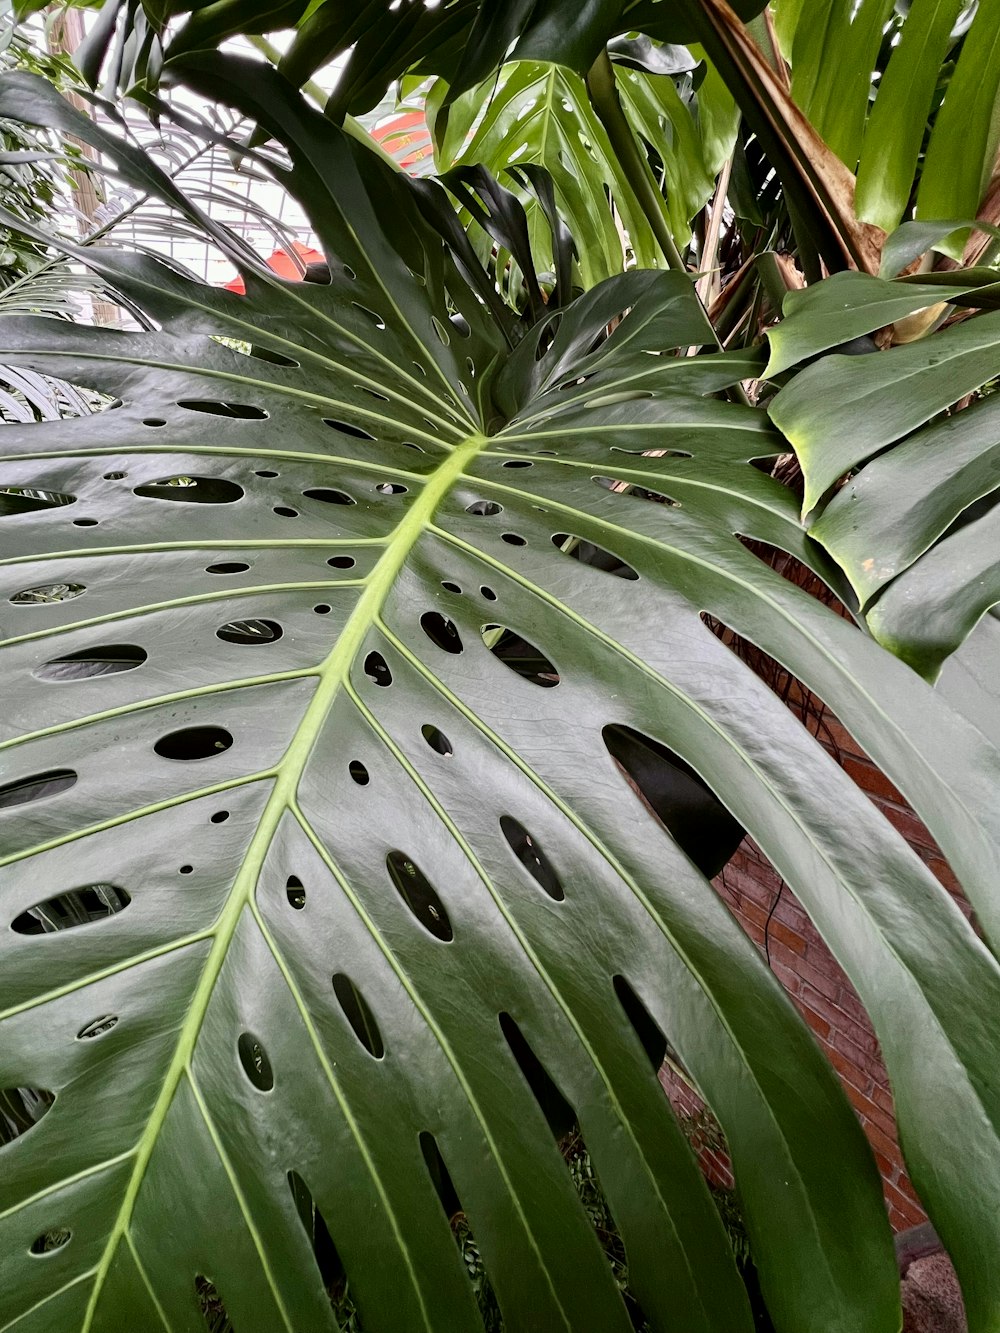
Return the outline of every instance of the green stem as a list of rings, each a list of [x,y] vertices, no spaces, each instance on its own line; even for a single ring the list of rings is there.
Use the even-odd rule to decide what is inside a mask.
[[[607,52],[603,50],[586,76],[586,85],[592,107],[605,130],[622,169],[669,267],[683,273],[688,271],[673,239],[663,207],[662,199],[652,180],[647,163],[639,148],[620,102],[613,66]]]

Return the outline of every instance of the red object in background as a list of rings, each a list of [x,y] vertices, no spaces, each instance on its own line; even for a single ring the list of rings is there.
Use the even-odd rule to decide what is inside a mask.
[[[433,154],[429,130],[424,116],[419,110],[395,116],[369,131],[373,138],[396,159],[400,167],[405,170]],[[406,149],[411,150],[403,155]]]
[[[302,279],[302,266],[317,262],[325,262],[325,255],[299,242],[294,242],[293,247],[295,254],[301,262],[301,266],[283,249],[277,249],[267,261],[268,266],[279,276],[293,281]],[[242,277],[237,277],[225,285],[226,289],[241,294],[245,294],[245,285]]]

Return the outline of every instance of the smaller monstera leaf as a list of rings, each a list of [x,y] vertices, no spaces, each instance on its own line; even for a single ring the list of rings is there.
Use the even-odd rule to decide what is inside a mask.
[[[856,592],[866,623],[879,641],[931,681],[988,610],[1000,600],[1000,568],[996,556],[1000,510],[996,509],[1000,399],[990,391],[962,411],[943,413],[995,380],[1000,332],[997,275],[993,270],[973,269],[892,282],[858,274],[841,274],[797,294],[786,305],[786,317],[771,334],[770,374],[833,347],[833,351],[800,373],[773,399],[769,414],[794,446],[806,478],[804,505],[812,535],[842,566]],[[989,311],[903,346],[867,356],[838,355],[837,345],[930,307],[940,311],[942,302],[987,307]]]
[[[2,482],[8,494],[60,497],[4,516],[0,590],[5,697],[0,784],[0,898],[9,926],[3,948],[0,1322],[25,1330],[197,1329],[224,1305],[237,1331],[332,1329],[345,1275],[366,1331],[465,1333],[479,1318],[447,1214],[461,1205],[509,1328],[626,1333],[631,1322],[552,1134],[576,1117],[628,1255],[630,1287],[654,1328],[750,1330],[749,1306],[719,1216],[647,1057],[667,1040],[724,1127],[766,1300],[780,1333],[818,1326],[895,1333],[898,1283],[876,1170],[845,1096],[790,1002],[703,875],[745,825],[816,920],[871,1011],[891,1071],[910,1168],[961,1271],[972,1328],[987,1329],[1000,1297],[981,1247],[997,1244],[999,1088],[989,1026],[1000,994],[997,965],[919,859],[705,620],[751,638],[819,691],[932,822],[991,935],[997,932],[997,754],[900,663],[758,559],[741,538],[772,544],[826,569],[801,530],[793,496],[756,464],[786,447],[761,412],[724,401],[721,390],[760,371],[751,355],[675,356],[709,334],[685,277],[639,272],[609,281],[514,337],[475,294],[406,182],[342,136],[258,66],[203,57],[202,86],[238,104],[244,89],[293,157],[284,178],[309,210],[330,264],[328,285],[284,283],[214,229],[242,266],[246,295],[210,288],[146,256],[87,251],[96,271],[150,316],[154,331],[126,334],[27,317],[0,322],[2,358],[113,395],[118,405],[81,420],[4,429]],[[0,86],[0,109],[96,136],[46,88],[22,78]],[[102,141],[122,168],[171,188],[132,152]]]

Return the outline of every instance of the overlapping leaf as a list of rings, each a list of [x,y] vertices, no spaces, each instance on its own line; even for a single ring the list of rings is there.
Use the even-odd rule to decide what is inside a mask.
[[[794,445],[806,477],[804,509],[812,518],[810,531],[847,572],[871,629],[878,639],[931,680],[988,608],[1000,601],[996,509],[1000,399],[993,393],[954,415],[947,410],[996,378],[1000,314],[991,311],[890,351],[864,357],[828,356],[796,377],[773,401],[770,415]],[[930,307],[933,313],[947,302],[997,305],[997,274],[991,270],[968,270],[931,276],[943,279],[889,282],[848,273],[788,298],[785,320],[772,333],[771,374],[791,363]]]
[[[447,1176],[469,1219],[510,1329],[626,1330],[627,1317],[536,1099],[539,1063],[576,1114],[629,1254],[630,1280],[653,1328],[748,1329],[749,1313],[717,1215],[629,1019],[646,1008],[726,1128],[757,1265],[777,1328],[896,1330],[899,1316],[892,1252],[872,1161],[844,1096],[789,1003],[696,867],[706,856],[682,819],[659,827],[613,763],[614,738],[630,727],[686,761],[760,842],[816,920],[871,1010],[892,1075],[910,1168],[961,1270],[972,1329],[996,1323],[1000,1293],[983,1251],[996,1247],[1000,1097],[990,1031],[1000,986],[997,964],[917,858],[771,694],[704,624],[703,612],[753,640],[818,690],[928,817],[995,939],[998,755],[904,666],[754,557],[737,533],[815,560],[786,491],[752,463],[786,447],[758,412],[722,401],[718,391],[757,368],[741,356],[672,357],[708,333],[687,283],[675,274],[632,274],[602,285],[510,346],[414,204],[413,190],[253,67],[204,58],[195,67],[216,96],[237,100],[252,83],[259,113],[294,153],[289,183],[310,210],[333,275],[328,287],[285,284],[235,248],[247,296],[202,286],[145,257],[99,252],[94,267],[157,320],[157,332],[124,335],[23,318],[0,324],[1,356],[117,395],[122,405],[87,419],[6,430],[2,484],[61,496],[63,502],[2,518],[4,715],[0,895],[6,918],[0,1084],[21,1102],[3,1159],[0,1319],[15,1329],[200,1328],[199,1292],[218,1291],[238,1331],[334,1328],[326,1291],[333,1255],[347,1270],[366,1331],[475,1328],[471,1292],[435,1188]],[[0,108],[86,130],[34,82],[0,86]],[[133,153],[119,165],[158,179]]]

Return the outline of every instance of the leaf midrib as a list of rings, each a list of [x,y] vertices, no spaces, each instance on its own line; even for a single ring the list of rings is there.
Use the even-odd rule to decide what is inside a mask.
[[[455,447],[426,484],[400,522],[334,646],[319,670],[317,687],[276,771],[274,786],[215,928],[214,940],[179,1035],[175,1051],[156,1102],[137,1145],[135,1166],[98,1268],[81,1329],[83,1333],[91,1331],[101,1294],[120,1242],[128,1235],[130,1221],[151,1159],[182,1079],[190,1074],[191,1059],[220,974],[245,907],[252,906],[258,875],[285,811],[296,809],[297,789],[321,725],[349,675],[353,663],[416,542],[429,527],[440,503],[487,440],[477,432]],[[413,1277],[414,1292],[423,1309],[421,1285],[413,1269],[406,1242],[386,1201],[386,1216]],[[372,1172],[375,1189],[382,1192],[377,1173]],[[424,1309],[427,1333],[433,1332]]]

